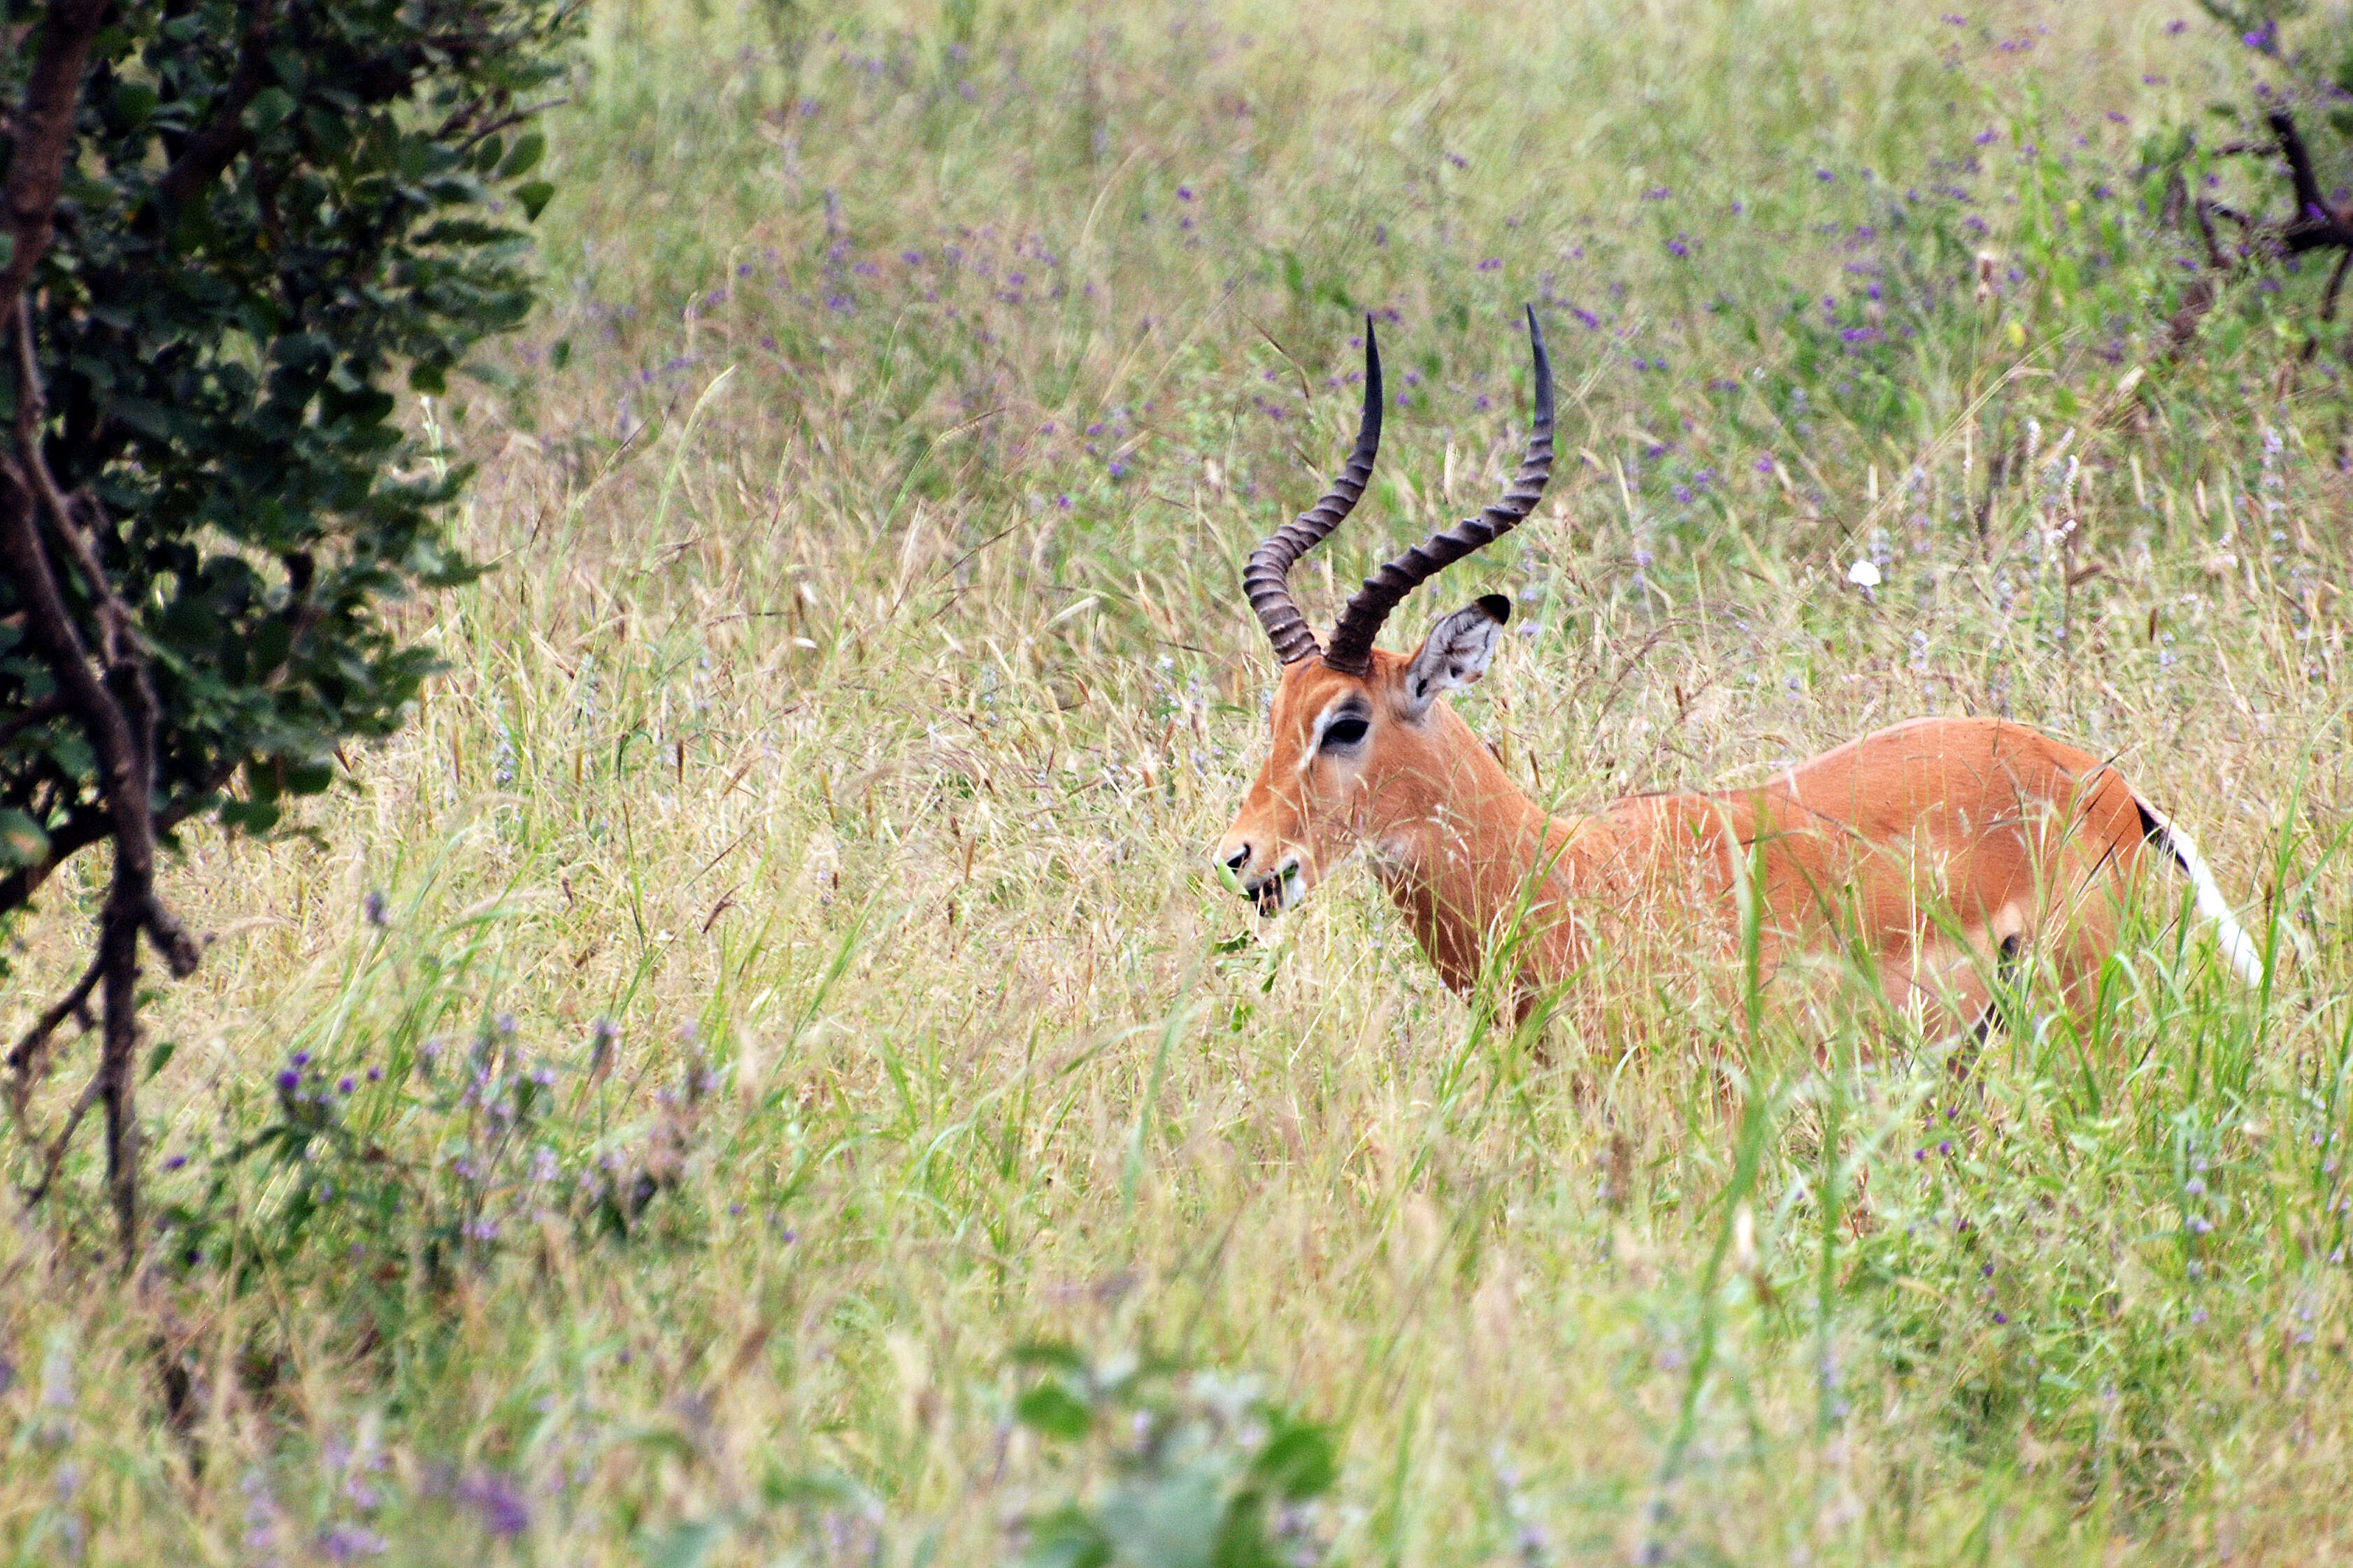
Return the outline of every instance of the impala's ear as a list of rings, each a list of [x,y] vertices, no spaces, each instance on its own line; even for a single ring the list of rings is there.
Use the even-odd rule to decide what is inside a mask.
[[[1440,693],[1474,684],[1485,674],[1511,612],[1511,601],[1503,595],[1488,595],[1440,620],[1409,662],[1402,686],[1409,719],[1419,719]]]

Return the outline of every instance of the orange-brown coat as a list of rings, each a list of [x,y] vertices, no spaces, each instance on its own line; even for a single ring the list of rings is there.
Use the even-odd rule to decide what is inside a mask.
[[[1883,729],[1741,789],[1630,796],[1584,815],[1552,816],[1523,792],[1440,693],[1479,678],[1494,640],[1490,628],[1419,690],[1414,670],[1432,665],[1430,645],[1411,657],[1376,651],[1366,676],[1335,672],[1313,657],[1285,667],[1272,712],[1273,748],[1218,853],[1267,909],[1293,905],[1348,851],[1362,847],[1448,984],[1468,994],[1500,952],[1493,980],[1508,986],[1524,1015],[1535,994],[1576,978],[1597,950],[1620,958],[1665,948],[1736,962],[1752,847],[1764,902],[1758,923],[1762,964],[1769,975],[1799,946],[1838,947],[1872,957],[1889,1001],[1961,1026],[1984,1015],[1998,966],[2022,948],[2043,955],[2076,1001],[2116,942],[2122,897],[2158,824],[2112,765],[2031,730],[1992,719],[1921,719]],[[1365,733],[1350,746],[1320,744],[1339,716],[1362,716]],[[1432,636],[1481,632],[1475,606],[1449,617]],[[1485,601],[1494,628],[1509,611]]]

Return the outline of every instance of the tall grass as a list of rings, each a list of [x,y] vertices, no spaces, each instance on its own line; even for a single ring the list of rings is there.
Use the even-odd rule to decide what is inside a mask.
[[[494,573],[407,616],[449,665],[400,738],[350,764],[315,843],[188,840],[170,896],[216,934],[201,974],[154,1001],[157,1243],[135,1289],[111,1283],[97,1174],[83,1163],[1,1243],[0,1537],[24,1561],[987,1562],[1019,1548],[1018,1519],[1102,1482],[1013,1421],[1016,1347],[1044,1339],[1229,1370],[1337,1429],[1340,1483],[1306,1525],[1346,1563],[2163,1561],[2325,1557],[2346,1548],[2348,952],[2342,932],[2345,391],[2336,347],[2301,360],[2317,277],[2250,278],[2178,357],[2162,327],[2187,274],[2138,178],[2149,138],[2245,89],[2245,52],[2156,6],[1974,5],[1963,22],[1866,5],[928,6],[754,11],[613,3],[552,134],[551,305],[478,388],[416,411],[448,458],[482,465],[461,531]],[[1300,580],[1314,614],[1398,542],[1487,499],[1525,433],[1524,299],[1544,312],[1567,390],[1566,458],[1537,521],[1399,612],[1396,640],[1478,591],[1514,592],[1522,633],[1464,708],[1532,790],[1567,807],[1637,788],[1727,784],[1913,713],[2007,712],[2107,753],[2192,832],[2283,967],[2259,994],[2235,985],[2174,906],[2146,910],[2081,1025],[2031,1005],[1960,1075],[1862,999],[1778,1009],[1698,976],[1597,964],[1607,1026],[1535,1055],[1445,994],[1365,876],[1261,929],[1205,861],[1257,758],[1270,660],[1235,583],[1250,545],[1315,492],[1352,429],[1354,336],[1378,311],[1396,394],[1374,495]],[[69,973],[86,868],[23,930],[28,993]],[[2249,203],[2268,176],[2242,160],[2213,167]]]

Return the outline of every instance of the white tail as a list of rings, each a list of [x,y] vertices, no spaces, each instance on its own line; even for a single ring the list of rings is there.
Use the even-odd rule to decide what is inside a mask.
[[[2236,920],[2229,903],[2193,841],[2163,814],[2136,794],[2135,802],[2141,816],[2146,839],[2170,856],[2193,885],[2197,912],[2215,925],[2219,946],[2234,971],[2248,985],[2261,985],[2264,973],[2258,945]]]

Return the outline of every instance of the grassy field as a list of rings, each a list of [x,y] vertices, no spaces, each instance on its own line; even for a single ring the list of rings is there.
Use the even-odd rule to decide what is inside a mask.
[[[2144,160],[2214,99],[2253,105],[2257,56],[2181,5],[1750,3],[1224,5],[723,9],[600,0],[573,100],[552,117],[547,307],[470,390],[416,412],[440,457],[481,465],[459,533],[494,571],[406,617],[448,662],[408,728],[311,815],[319,842],[189,839],[169,893],[215,943],[149,1013],[170,1054],[145,1089],[158,1233],[134,1289],[116,1285],[94,1152],[0,1238],[0,1540],[13,1562],[964,1564],[1018,1555],[1048,1510],[1134,1498],[1137,1436],[1156,1418],[1215,1463],[1253,1448],[1252,1394],[1330,1429],[1337,1479],[1280,1521],[1294,1560],[1396,1563],[2324,1561],[2350,1552],[2346,1141],[2353,1016],[2343,820],[2348,405],[2337,347],[2300,359],[2321,278],[2248,274],[2178,356],[2164,332],[2200,244],[2160,222]],[[1243,554],[1319,489],[1351,433],[1361,314],[1379,312],[1394,395],[1378,479],[1356,519],[1298,578],[1319,620],[1381,555],[1492,494],[1525,434],[1525,300],[1542,312],[1564,384],[1564,458],[1536,520],[1398,614],[1392,647],[1477,592],[1514,593],[1516,634],[1463,710],[1533,790],[1568,807],[1640,788],[1735,783],[1903,716],[2003,712],[2107,754],[2194,834],[2281,973],[2246,990],[2168,907],[2149,912],[2086,1021],[2034,1008],[1962,1079],[1864,1003],[1774,1009],[1756,1039],[1715,985],[1609,969],[1608,1029],[1532,1051],[1447,994],[1361,869],[1265,927],[1210,875],[1207,855],[1258,762],[1272,660],[1236,585]],[[1038,1342],[1178,1364],[1140,1426],[1115,1398],[1076,1442],[1015,1419]],[[78,867],[30,924],[11,1027],[72,968],[100,868]],[[2285,182],[2247,158],[2213,163],[2218,195],[2279,209]],[[1200,1562],[1172,1525],[1154,1563]]]

